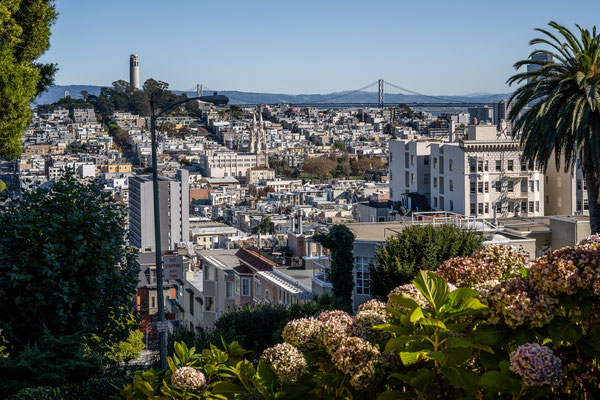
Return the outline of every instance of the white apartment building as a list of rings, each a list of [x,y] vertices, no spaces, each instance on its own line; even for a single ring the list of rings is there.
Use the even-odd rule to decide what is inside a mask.
[[[423,162],[420,166],[416,159],[418,144],[409,144],[416,141],[400,140],[390,144],[390,196],[393,202],[400,202],[409,208],[407,193],[427,194],[426,188],[419,188],[418,177],[423,175],[423,182],[429,178],[429,203],[432,210],[450,211],[469,216],[488,218],[518,216],[544,216],[544,176],[542,172],[529,169],[521,160],[522,152],[518,141],[500,134],[494,125],[470,125],[463,140],[446,142],[430,141],[420,145],[423,153]],[[411,162],[411,155],[415,155],[415,164]],[[425,164],[427,153],[429,158]]]
[[[199,158],[200,168],[203,176],[212,178],[233,177],[240,181],[245,181],[248,169],[252,168],[257,166],[257,158],[255,153],[240,153],[225,149],[206,149],[204,154],[201,154]]]
[[[424,139],[409,140],[403,139],[401,140],[390,140],[389,146],[390,199],[397,202],[401,200],[402,194],[407,193],[418,193],[426,196],[427,200],[431,203],[430,198],[430,173],[429,168],[431,148],[431,144],[439,141]]]
[[[589,215],[589,206],[587,189],[583,174],[579,160],[576,160],[575,166],[567,172],[564,171],[564,160],[559,169],[557,168],[554,155],[552,155],[546,172],[545,183],[545,189],[546,195],[544,200],[546,215]]]

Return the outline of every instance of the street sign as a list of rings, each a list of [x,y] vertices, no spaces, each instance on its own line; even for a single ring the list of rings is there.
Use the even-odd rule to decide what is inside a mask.
[[[165,280],[174,280],[183,278],[183,257],[178,255],[163,255],[163,272]]]
[[[167,332],[168,330],[168,321],[164,320],[166,321],[158,321],[156,322],[156,326],[157,332]]]

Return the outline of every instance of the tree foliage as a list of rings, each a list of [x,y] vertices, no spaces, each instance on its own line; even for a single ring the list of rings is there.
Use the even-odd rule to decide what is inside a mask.
[[[337,167],[337,163],[334,161],[324,156],[319,157],[313,157],[306,159],[302,165],[302,169],[305,173],[315,177],[321,179],[332,176],[335,171]]]
[[[592,234],[600,232],[600,51],[600,37],[594,25],[592,32],[577,26],[577,35],[570,31],[565,27],[555,22],[549,22],[553,32],[543,29],[535,29],[545,36],[530,41],[530,45],[542,45],[548,49],[535,49],[530,56],[550,56],[553,61],[544,61],[528,59],[515,63],[516,70],[522,66],[536,66],[538,69],[516,74],[509,79],[507,83],[525,83],[515,90],[510,100],[512,107],[509,116],[514,124],[514,133],[520,132],[524,159],[537,166],[546,169],[553,153],[558,167],[563,164],[565,171],[574,167],[577,157],[581,161],[584,177],[587,184]]]
[[[50,26],[57,19],[53,0],[3,0],[0,4],[0,157],[9,158],[17,158],[21,152],[21,137],[31,117],[31,111],[29,104],[37,95],[51,85],[56,68],[54,64],[40,64],[35,61],[49,48]]]
[[[271,233],[273,230],[273,224],[271,220],[270,216],[263,216],[260,221],[259,224],[252,229],[253,233],[257,233],[266,234]]]
[[[354,278],[353,273],[354,263],[353,250],[355,237],[348,227],[341,225],[332,225],[328,233],[321,233],[313,235],[313,240],[322,245],[331,251],[331,262],[329,279],[332,284],[332,292],[333,296],[339,298],[347,309],[351,308],[354,288]]]
[[[40,188],[14,200],[0,212],[0,325],[11,346],[18,349],[35,342],[47,332],[59,336],[78,333],[87,337],[95,335],[101,339],[99,342],[103,347],[127,339],[130,329],[136,322],[131,313],[134,307],[133,296],[137,282],[134,249],[127,246],[125,230],[126,209],[98,186],[85,184],[68,176],[48,189]]]
[[[420,270],[433,270],[449,258],[469,256],[481,247],[483,240],[481,234],[470,230],[464,230],[451,225],[433,226],[427,225],[425,226],[412,226],[405,229],[398,235],[390,238],[381,246],[377,247],[375,262],[370,268],[371,290],[373,296],[381,300],[385,300],[390,291],[396,287],[410,282]]]

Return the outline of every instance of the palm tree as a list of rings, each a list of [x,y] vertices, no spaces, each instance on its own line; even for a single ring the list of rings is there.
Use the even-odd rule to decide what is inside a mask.
[[[508,80],[509,84],[526,82],[514,92],[509,101],[512,108],[508,117],[513,123],[515,133],[520,132],[524,160],[546,171],[550,157],[554,154],[558,169],[562,163],[565,171],[571,170],[578,159],[581,164],[588,192],[591,232],[600,233],[600,208],[599,199],[600,177],[600,39],[595,26],[591,32],[577,25],[578,32],[577,36],[562,25],[552,21],[548,25],[557,31],[552,33],[544,29],[535,29],[546,37],[531,40],[530,45],[545,45],[551,50],[534,50],[528,59],[517,62],[514,66],[517,70],[522,66],[537,66],[537,69],[515,74]],[[547,61],[540,61],[532,58],[545,58],[536,55],[546,56]]]

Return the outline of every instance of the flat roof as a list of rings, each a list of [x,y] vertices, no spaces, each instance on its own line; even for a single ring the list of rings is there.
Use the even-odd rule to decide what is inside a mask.
[[[239,259],[236,255],[238,249],[212,249],[208,250],[204,250],[198,251],[198,255],[202,258],[209,262],[216,267],[223,270],[233,269],[235,267],[240,265]]]
[[[355,241],[383,242],[388,238],[396,235],[402,231],[406,227],[411,225],[401,222],[374,222],[370,223],[350,223],[345,225],[355,234]]]

